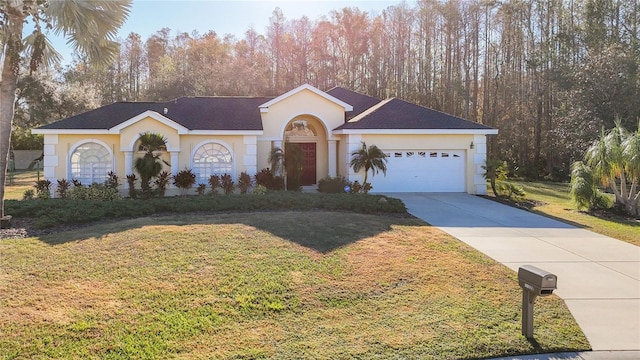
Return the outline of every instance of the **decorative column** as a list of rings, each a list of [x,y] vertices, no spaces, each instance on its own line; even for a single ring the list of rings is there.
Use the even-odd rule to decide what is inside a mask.
[[[171,175],[174,176],[178,174],[180,168],[178,159],[180,151],[178,150],[169,150],[170,156]],[[169,184],[169,188],[176,188],[172,181]]]
[[[337,173],[337,153],[336,140],[328,140],[328,176],[332,177],[336,177]]]
[[[44,156],[43,160],[44,178],[53,182],[56,178],[55,170],[58,165],[58,157],[56,153],[56,146],[58,143],[58,135],[44,135],[44,148],[43,150]]]
[[[362,137],[359,133],[354,135],[347,135],[347,152],[348,153],[344,154],[346,163],[347,164],[348,172],[347,180],[352,181],[359,180],[361,183],[362,179],[358,173],[353,172],[353,170],[350,165],[351,159],[351,154],[359,149],[362,141]]]
[[[56,148],[58,144],[58,135],[44,135],[44,145],[43,152],[44,156],[43,161],[43,174],[45,179],[50,181],[55,184],[57,180],[55,171],[59,164],[59,160],[58,156],[56,152]],[[66,172],[70,178],[71,171],[68,167]],[[51,189],[51,196],[54,197],[55,193],[54,189]],[[70,166],[67,161],[66,167]]]
[[[484,176],[485,170],[481,167],[485,165],[487,154],[487,135],[475,135],[473,141],[474,149],[468,151],[473,155],[474,171],[475,169],[474,178],[474,186],[475,194],[482,195],[486,195],[487,191],[486,186],[486,180]]]
[[[243,141],[245,148],[245,155],[243,160],[245,168],[245,172],[250,175],[255,175],[257,172],[257,136],[244,136]]]
[[[179,155],[180,151],[178,150],[171,150],[170,152],[169,150],[171,160],[170,161],[171,169],[171,173],[174,177],[179,171],[179,167],[180,169],[179,162]]]
[[[133,174],[133,151],[124,151],[124,163],[125,177],[124,188],[128,190],[129,186],[128,181],[126,181],[126,176]]]

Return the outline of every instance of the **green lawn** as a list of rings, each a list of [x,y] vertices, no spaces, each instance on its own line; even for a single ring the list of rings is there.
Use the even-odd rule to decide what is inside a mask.
[[[38,238],[0,241],[0,358],[193,358],[236,359],[273,358],[285,359],[392,358],[438,359],[482,358],[530,353],[589,350],[589,345],[561,299],[554,296],[537,299],[535,342],[528,341],[521,335],[520,318],[521,293],[515,273],[447,235],[415,219],[322,211],[292,211],[224,214],[155,216],[107,223]]]
[[[11,180],[9,174],[7,176],[7,184],[5,187],[5,199],[15,200],[19,200],[23,198],[24,191],[30,189],[35,191],[34,185],[38,179],[38,174],[37,170],[28,171],[26,170],[21,170],[14,173]],[[43,174],[41,169],[40,174],[40,178],[43,179]]]
[[[526,193],[526,198],[536,200],[546,204],[534,207],[532,211],[577,225],[598,233],[622,240],[636,245],[640,245],[640,221],[635,220],[607,219],[600,218],[577,210],[570,197],[568,184],[547,182],[514,182],[523,187]]]

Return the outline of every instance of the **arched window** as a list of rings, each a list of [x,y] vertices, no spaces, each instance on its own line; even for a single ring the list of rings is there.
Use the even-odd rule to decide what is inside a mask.
[[[87,142],[77,147],[71,155],[70,160],[71,178],[78,180],[85,185],[89,185],[93,183],[104,183],[108,177],[108,173],[113,170],[113,164],[112,155],[106,147],[100,144],[93,142]]]
[[[201,146],[195,151],[193,159],[193,165],[192,169],[196,175],[196,183],[207,183],[211,175],[232,174],[233,166],[231,152],[224,146],[217,143],[208,143]]]
[[[285,129],[285,137],[311,136],[317,136],[317,132],[314,126],[305,120],[299,119],[293,121],[289,123]]]

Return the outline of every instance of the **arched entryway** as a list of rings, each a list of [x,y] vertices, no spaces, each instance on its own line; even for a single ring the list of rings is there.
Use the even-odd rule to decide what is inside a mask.
[[[286,145],[285,152],[292,151],[292,147],[295,147],[301,158],[301,167],[300,186],[308,186],[317,184],[318,179],[327,176],[327,137],[325,128],[318,119],[310,115],[300,115],[291,120],[285,128],[283,136]]]

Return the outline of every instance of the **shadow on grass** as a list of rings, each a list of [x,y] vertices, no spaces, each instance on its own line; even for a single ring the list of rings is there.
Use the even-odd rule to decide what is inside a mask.
[[[55,245],[95,238],[99,239],[112,233],[116,233],[132,230],[146,226],[164,226],[168,225],[183,226],[200,224],[205,225],[227,225],[240,224],[252,227],[272,234],[283,239],[321,253],[329,253],[339,248],[356,242],[391,230],[392,225],[429,226],[418,219],[409,217],[382,215],[371,215],[343,212],[317,211],[268,211],[270,212],[236,213],[198,213],[174,215],[162,215],[104,223],[41,236],[40,240],[50,245]]]

